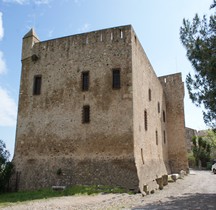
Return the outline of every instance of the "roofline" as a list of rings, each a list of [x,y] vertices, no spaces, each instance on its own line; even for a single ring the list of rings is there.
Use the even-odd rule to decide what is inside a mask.
[[[74,34],[66,36],[55,38],[42,41],[40,41],[40,43],[47,42],[47,41],[51,41],[55,40],[62,39],[74,36],[78,36],[87,34],[94,33],[107,30],[115,29],[120,28],[124,28],[128,27],[132,29],[133,28],[131,24],[127,24],[129,25],[124,25],[113,27],[101,29],[87,32]]]

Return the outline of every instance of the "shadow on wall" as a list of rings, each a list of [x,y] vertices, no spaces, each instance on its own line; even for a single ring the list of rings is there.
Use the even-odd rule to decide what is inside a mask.
[[[142,207],[143,206],[140,206],[132,209],[135,210],[177,210],[181,209],[188,210],[193,210],[197,209],[204,210],[215,210],[216,208],[216,194],[199,194],[201,193],[191,194],[187,193],[180,197],[168,197],[169,201],[163,202],[159,201],[161,200],[155,202],[151,204],[148,204]]]

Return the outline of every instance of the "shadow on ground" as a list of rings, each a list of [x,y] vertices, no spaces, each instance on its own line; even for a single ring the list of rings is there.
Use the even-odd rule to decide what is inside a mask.
[[[215,210],[216,208],[216,194],[202,194],[199,193],[195,194],[184,194],[183,196],[179,197],[172,197],[174,196],[168,197],[169,201],[164,202],[158,201],[151,204],[148,204],[142,207],[143,206],[139,206],[135,208],[132,209],[135,210],[180,210],[178,209],[185,210]]]

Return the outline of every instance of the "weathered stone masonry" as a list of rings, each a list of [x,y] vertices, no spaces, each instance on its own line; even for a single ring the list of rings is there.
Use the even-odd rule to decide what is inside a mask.
[[[180,74],[171,75],[158,79],[134,32],[132,27],[128,25],[40,42],[33,29],[23,37],[22,62],[22,70],[14,162],[16,166],[16,170],[20,172],[19,189],[33,189],[55,185],[98,184],[115,185],[137,190],[138,188],[143,192],[157,187],[156,181],[172,171],[176,172],[187,168],[186,151],[184,135],[184,109],[183,100],[184,94],[183,85]],[[113,70],[119,72],[119,88],[113,88]],[[88,122],[83,124],[84,110],[87,105],[89,111]],[[83,90],[83,75],[87,72],[87,89]],[[36,77],[40,78],[40,88],[34,93]],[[163,82],[165,78],[168,82]]]

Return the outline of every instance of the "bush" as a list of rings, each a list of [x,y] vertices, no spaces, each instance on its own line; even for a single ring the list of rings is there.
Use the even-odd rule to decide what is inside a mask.
[[[188,159],[189,167],[194,168],[196,165],[196,161],[194,156],[192,152],[190,153],[188,153]]]
[[[212,165],[211,162],[207,162],[207,167],[206,168],[207,170],[211,170]]]
[[[9,161],[9,157],[10,155],[8,151],[7,152],[5,143],[1,140],[0,141],[0,193],[6,192],[8,189],[10,177],[11,177],[13,169],[13,164]]]
[[[207,142],[201,137],[195,138],[197,137],[193,137],[192,141],[193,143],[193,149],[192,147],[194,157],[195,157],[196,166],[207,167],[207,162],[209,162],[210,161],[211,147],[209,143]]]

